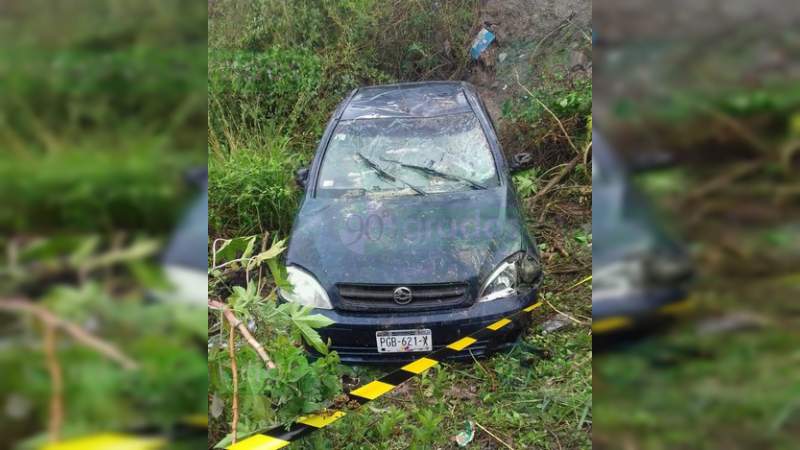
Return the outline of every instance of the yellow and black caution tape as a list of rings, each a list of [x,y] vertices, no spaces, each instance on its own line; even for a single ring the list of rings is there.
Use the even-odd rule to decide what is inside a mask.
[[[202,432],[206,435],[208,423],[207,415],[197,414],[185,417],[177,424],[173,426],[170,437],[159,435],[144,435],[134,432],[128,433],[114,432],[98,433],[86,436],[46,444],[39,450],[161,450],[170,448],[170,443],[176,434],[180,434],[188,432],[193,433]]]
[[[380,378],[349,392],[345,404],[353,409],[357,408],[390,392],[403,383],[416,376],[420,375],[449,357],[467,349],[478,341],[489,337],[514,321],[532,312],[543,304],[537,302],[506,318],[501,319],[475,332],[412,362]],[[228,450],[276,450],[287,446],[291,443],[315,431],[330,425],[346,415],[345,410],[329,409],[322,412],[298,418],[288,429],[284,426],[279,426],[263,433],[253,435],[228,447]]]
[[[631,316],[611,316],[598,320],[592,321],[592,330],[593,334],[601,334],[614,333],[619,331],[628,330],[636,326],[641,320]],[[678,317],[686,315],[692,312],[696,304],[690,297],[682,300],[664,305],[657,309],[650,318],[667,317]]]
[[[119,433],[103,433],[45,445],[41,450],[156,450],[166,448],[167,440],[161,437],[143,437]]]

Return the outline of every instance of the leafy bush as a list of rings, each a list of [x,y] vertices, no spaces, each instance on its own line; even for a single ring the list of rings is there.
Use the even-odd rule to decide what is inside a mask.
[[[285,49],[274,47],[262,53],[256,53],[244,51],[231,51],[211,52],[209,58],[209,68],[210,126],[214,127],[213,133],[221,133],[226,126],[232,129],[227,131],[249,130],[270,119],[281,118],[287,127],[293,127],[289,119],[296,120],[307,104],[315,98],[322,78],[322,70],[319,58],[311,52],[301,49]]]
[[[182,0],[101,5],[89,0],[78,0],[63,4],[40,0],[6,2],[0,29],[0,92],[4,93],[0,107],[0,143],[13,149],[35,147],[54,150],[54,143],[83,138],[89,132],[111,133],[131,129],[166,135],[182,148],[195,148],[199,145],[197,129],[205,123],[206,112],[205,89],[206,15],[202,5]]]
[[[529,94],[505,102],[502,109],[504,121],[501,132],[504,143],[507,147],[530,152],[534,158],[534,166],[547,169],[570,160],[575,154],[561,129],[562,125],[580,151],[585,142],[591,141],[591,128],[592,92],[591,79],[579,79],[569,84],[556,83],[546,85],[534,92],[535,98]]]
[[[474,15],[474,2],[465,0],[436,2],[437,14],[432,14],[427,3],[406,2],[388,5],[374,0],[321,1],[307,0],[288,2],[273,0],[252,0],[246,2],[219,0],[209,6],[209,90],[210,212],[211,235],[237,236],[271,231],[288,232],[297,202],[297,192],[292,186],[293,170],[309,160],[328,118],[347,92],[358,86],[404,80],[456,78],[463,74]]]
[[[293,187],[294,169],[298,167],[305,156],[292,151],[287,138],[265,138],[262,145],[255,148],[242,148],[234,152],[209,155],[209,228],[211,236],[232,236],[260,234],[266,231],[276,231],[286,234],[290,227],[298,200],[298,190]]]
[[[168,233],[176,221],[181,209],[175,207],[188,193],[181,180],[181,167],[185,167],[190,159],[177,155],[166,156],[159,153],[139,149],[135,142],[132,149],[120,149],[115,152],[99,150],[87,150],[57,153],[35,160],[24,159],[14,160],[0,159],[0,204],[5,205],[0,211],[0,230],[7,232],[42,232],[53,230],[64,232],[81,232],[105,230],[132,230]],[[153,145],[147,140],[138,142],[145,146]]]
[[[233,421],[233,399],[235,394],[238,401],[238,415],[237,434],[239,438],[280,423],[288,423],[300,415],[317,411],[327,405],[341,390],[339,360],[335,352],[330,352],[315,329],[330,325],[333,321],[321,315],[311,313],[313,309],[289,303],[278,305],[271,280],[283,288],[290,289],[283,267],[279,265],[277,258],[284,249],[285,241],[275,241],[268,248],[265,241],[261,243],[262,252],[256,253],[257,242],[256,235],[225,240],[215,240],[212,246],[212,260],[209,272],[209,297],[226,297],[225,307],[230,309],[237,319],[247,323],[249,331],[265,348],[274,363],[275,368],[265,368],[265,362],[252,347],[243,344],[234,348],[239,382],[238,392],[234,393],[233,372],[229,344],[229,323],[219,314],[210,314],[208,363],[211,425],[210,432],[219,449],[229,445],[233,437],[226,427]],[[303,348],[304,343],[313,347],[324,356],[310,362]],[[227,287],[244,272],[245,286]],[[269,271],[265,273],[262,266],[268,267]]]
[[[196,394],[207,386],[204,351],[198,351],[197,344],[206,339],[205,311],[197,306],[174,301],[152,302],[143,293],[157,286],[143,283],[142,273],[159,273],[148,259],[158,247],[152,239],[140,239],[122,243],[121,248],[109,249],[109,240],[95,235],[22,239],[3,247],[4,253],[18,255],[0,262],[1,294],[20,298],[32,286],[46,293],[41,297],[20,302],[44,308],[51,314],[82,328],[117,348],[139,367],[131,367],[76,340],[72,334],[59,329],[54,353],[61,363],[64,386],[62,398],[66,411],[62,435],[77,436],[92,432],[131,428],[145,425],[166,430],[186,416],[204,411],[206,402]],[[0,337],[4,344],[0,350],[0,365],[15,368],[0,377],[0,392],[3,399],[13,398],[25,405],[16,419],[23,428],[21,436],[42,431],[35,424],[47,422],[53,395],[53,381],[41,351],[43,323],[34,315],[8,316],[9,310],[4,307],[2,319],[5,325]],[[18,436],[12,422],[0,428],[12,445]],[[27,448],[40,448],[46,437],[43,433],[31,438]],[[95,276],[93,280],[67,284],[65,280]],[[63,284],[53,284],[54,273]],[[2,298],[0,304],[8,302],[9,298]]]

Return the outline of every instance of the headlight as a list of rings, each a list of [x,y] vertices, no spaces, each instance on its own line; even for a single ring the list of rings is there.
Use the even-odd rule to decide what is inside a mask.
[[[640,258],[635,258],[604,264],[598,264],[593,267],[593,273],[592,286],[593,294],[599,294],[603,296],[624,295],[643,288],[645,281],[644,261]]]
[[[282,297],[287,301],[297,303],[301,305],[324,309],[333,309],[329,297],[324,289],[311,274],[295,266],[287,266],[288,281],[292,286],[291,291],[285,290],[281,290]]]
[[[692,275],[692,269],[687,256],[681,254],[657,253],[647,261],[646,266],[647,277],[649,281],[661,284],[672,285],[670,284],[678,285],[689,280]]]
[[[503,261],[489,276],[481,289],[478,302],[482,302],[489,301],[514,295],[518,295],[521,285],[531,285],[536,283],[541,277],[541,268],[537,260],[533,257],[523,253],[519,253]]]

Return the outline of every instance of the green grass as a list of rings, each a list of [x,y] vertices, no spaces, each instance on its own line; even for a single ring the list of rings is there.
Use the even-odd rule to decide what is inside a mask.
[[[795,368],[798,354],[797,318],[772,324],[754,331],[737,331],[712,335],[698,335],[695,322],[685,323],[664,334],[639,341],[620,351],[597,355],[595,362],[595,401],[598,410],[595,434],[599,448],[618,448],[619,441],[635,442],[640,449],[690,448],[727,448],[734,449],[757,448],[785,449],[794,448],[799,420],[800,376]],[[701,290],[695,293],[703,311],[730,312],[755,310],[772,320],[780,320],[779,311],[766,311],[765,308],[788,307],[794,291],[760,283],[744,296],[741,290],[723,293],[716,290]],[[770,291],[770,304],[756,302]],[[783,297],[777,295],[783,289]]]
[[[115,139],[96,139],[63,151],[42,156],[0,160],[0,201],[5,207],[0,213],[0,229],[8,233],[57,233],[123,230],[138,232],[168,233],[182,210],[174,207],[188,198],[193,189],[182,181],[182,171],[189,166],[203,163],[196,155],[166,151],[158,138],[132,137],[121,144]]]
[[[226,208],[210,208],[210,230],[212,235],[241,236],[264,230],[285,233],[293,215],[297,194],[289,183],[293,170],[310,160],[326,123],[336,106],[349,91],[359,86],[403,80],[458,78],[465,70],[466,47],[474,20],[474,2],[462,0],[441,2],[442,14],[432,15],[426,5],[418,3],[388,5],[372,0],[358,0],[331,2],[258,0],[247,2],[219,1],[212,7],[209,20],[208,142],[210,158],[210,179],[218,181],[210,194],[210,202]],[[450,41],[452,49],[446,51],[440,43]],[[264,168],[244,167],[259,162]],[[261,177],[247,177],[257,171]],[[240,204],[230,203],[238,197]]]
[[[689,166],[640,175],[640,180],[664,211],[671,212],[692,245],[698,279],[689,295],[697,304],[696,313],[659,332],[633,340],[624,341],[595,356],[594,388],[597,420],[594,435],[596,449],[615,449],[624,444],[644,450],[679,449],[789,449],[797,447],[797,436],[800,429],[800,371],[796,370],[800,356],[800,320],[796,300],[800,291],[796,267],[800,252],[797,208],[790,201],[775,215],[760,215],[755,207],[772,198],[782,179],[768,174],[757,174],[738,184],[747,191],[725,187],[694,202],[691,209],[701,209],[710,204],[724,205],[722,209],[709,211],[692,222],[675,211],[696,188],[731,166],[721,165],[714,168]],[[768,184],[767,193],[754,190],[752,184]],[[728,330],[709,328],[739,321]],[[730,220],[731,212],[738,212],[744,219]]]
[[[294,170],[300,166],[305,156],[298,154],[291,154],[289,139],[280,137],[265,138],[256,148],[240,148],[223,156],[209,155],[209,227],[217,237],[233,237],[245,235],[262,234],[266,231],[287,235],[293,219],[293,213],[298,204],[300,192],[294,183]]]
[[[211,237],[231,237],[267,233],[287,236],[300,194],[293,184],[293,170],[309,162],[327,119],[349,90],[361,85],[431,79],[464,79],[467,74],[467,49],[477,27],[478,2],[455,0],[438,2],[436,15],[425,2],[377,2],[373,0],[347,0],[335,2],[258,0],[242,2],[214,1],[209,20],[209,228]],[[546,204],[532,205],[529,199],[558,171],[558,158],[517,178],[524,195],[531,232],[545,245],[548,269],[573,268],[549,277],[545,289],[548,301],[581,322],[549,334],[541,333],[541,322],[559,315],[547,306],[539,310],[540,319],[513,351],[473,364],[444,365],[340,421],[331,428],[306,439],[300,448],[420,448],[453,447],[449,439],[462,429],[466,420],[476,421],[516,448],[590,448],[592,415],[590,307],[588,283],[566,290],[589,275],[590,236],[582,230],[590,205],[585,194],[589,178],[584,166],[562,180],[565,189],[548,194]],[[576,86],[542,91],[541,98],[565,120],[577,144],[585,146],[591,100],[591,85],[583,82]],[[508,148],[527,150],[533,138],[556,126],[539,105],[529,98],[509,103],[503,119],[510,129],[521,130],[515,141],[504,141]],[[279,402],[253,404],[247,399],[241,423],[248,432],[285,420],[287,406]],[[212,394],[223,400],[222,411],[211,423],[212,445],[230,431],[230,391],[221,383]],[[318,368],[320,375],[347,374],[363,384],[381,376],[386,370],[339,366]],[[268,351],[278,354],[284,342],[269,319],[259,329]],[[493,448],[502,445],[478,429],[474,446]],[[581,211],[579,219],[547,209],[555,205]],[[246,374],[239,383],[244,392],[251,392],[254,374]],[[298,385],[299,392],[287,396],[294,408],[304,389]],[[219,370],[228,370],[223,354]],[[260,398],[277,398],[272,390]],[[568,146],[559,140],[559,152]]]
[[[182,0],[94,1],[7,0],[0,6],[0,238],[0,284],[3,298],[21,298],[47,308],[118,348],[142,365],[140,370],[127,370],[57,331],[56,354],[63,370],[65,415],[61,431],[64,438],[145,427],[166,431],[184,416],[205,411],[205,310],[168,302],[155,302],[145,294],[162,286],[155,255],[140,256],[87,273],[80,265],[93,258],[115,262],[136,239],[152,238],[154,253],[173,228],[193,190],[183,182],[183,169],[205,163],[206,85],[206,9],[202,3]],[[28,316],[3,313],[0,340],[0,403],[18,402],[17,414],[2,414],[3,448],[38,449],[46,442],[53,386],[45,359],[41,323]]]
[[[75,232],[120,229],[166,233],[174,224],[178,210],[174,205],[183,201],[188,190],[182,186],[182,170],[204,162],[202,129],[206,122],[206,13],[202,5],[181,0],[129,2],[113,1],[101,5],[89,0],[58,2],[13,0],[5,3],[0,23],[0,129],[0,203],[5,206],[0,214],[0,230],[11,232]]]
[[[591,360],[591,337],[583,330],[540,336],[538,327],[533,327],[521,345],[511,352],[477,364],[449,365],[435,369],[418,380],[411,381],[396,392],[353,414],[317,436],[308,439],[302,448],[382,449],[431,448],[452,445],[451,438],[463,430],[466,421],[477,422],[515,448],[557,448],[556,440],[565,448],[587,448],[591,447]],[[478,429],[475,441],[491,448],[501,447],[490,435]],[[546,360],[526,350],[528,344],[553,352]],[[377,373],[367,370],[363,376],[368,380]]]

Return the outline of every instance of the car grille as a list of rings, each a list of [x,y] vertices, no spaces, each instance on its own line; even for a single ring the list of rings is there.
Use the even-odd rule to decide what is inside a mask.
[[[340,301],[340,309],[351,311],[366,312],[398,312],[427,311],[453,308],[467,305],[469,299],[468,292],[468,287],[466,283],[444,283],[440,284],[406,285],[337,284]],[[394,299],[394,290],[402,286],[409,288],[412,294],[412,299],[410,303],[403,305],[396,303]]]

